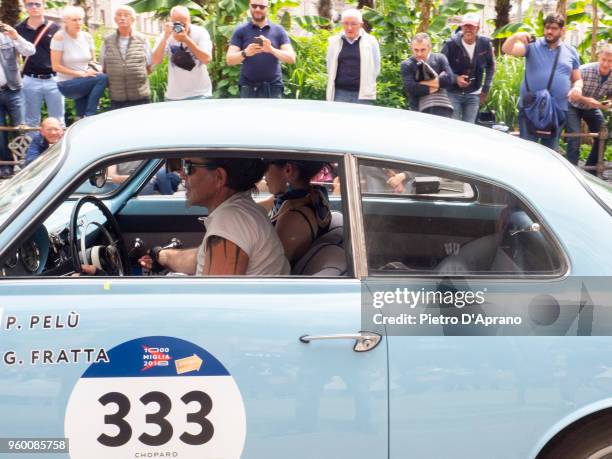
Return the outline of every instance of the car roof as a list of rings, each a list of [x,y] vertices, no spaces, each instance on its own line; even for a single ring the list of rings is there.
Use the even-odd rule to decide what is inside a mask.
[[[551,152],[538,146],[489,129],[439,117],[402,110],[352,104],[309,101],[253,99],[224,99],[157,103],[108,112],[81,121],[68,131],[69,152],[88,162],[95,160],[98,156],[126,151],[167,148],[212,147],[279,149],[366,154],[370,156],[446,166],[455,169],[478,171],[494,176],[513,172],[508,162],[517,163],[528,161],[539,167],[548,167],[556,163]],[[523,166],[516,168],[518,174],[524,174]],[[92,149],[92,138],[98,148]]]
[[[103,113],[80,121],[68,130],[66,136],[67,164],[80,171],[93,162],[121,152],[192,148],[213,148],[283,150],[290,156],[293,150],[298,151],[359,154],[382,159],[407,161],[483,178],[521,191],[527,196],[554,191],[542,186],[547,182],[542,175],[555,177],[554,182],[572,183],[575,189],[582,188],[569,164],[549,149],[495,130],[445,118],[403,110],[334,102],[259,99],[200,100],[156,103]]]

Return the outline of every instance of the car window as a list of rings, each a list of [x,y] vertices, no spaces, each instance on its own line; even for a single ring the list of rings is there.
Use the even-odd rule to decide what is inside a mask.
[[[393,163],[362,161],[359,167],[368,264],[370,274],[382,275],[407,274],[461,275],[486,274],[524,275],[561,273],[563,265],[561,253],[545,226],[517,196],[500,187],[442,171]]]
[[[430,175],[426,172],[419,172],[415,170],[407,170],[362,164],[360,168],[360,179],[362,190],[369,194],[398,195],[408,195],[424,199],[428,198],[460,200],[471,200],[475,198],[475,192],[472,186],[468,183],[453,179]]]
[[[128,188],[140,194],[129,197],[125,192],[119,197],[109,191],[135,175],[143,163],[152,164],[148,159],[107,165],[105,170],[109,175],[105,183],[103,173],[97,182],[88,178],[73,187],[82,195],[73,192],[66,200],[49,203],[53,208],[45,211],[46,219],[24,233],[23,237],[0,260],[1,277],[32,276],[71,276],[79,273],[79,268],[88,274],[107,276],[190,275],[205,275],[206,258],[202,243],[207,234],[215,234],[210,223],[218,221],[219,238],[232,242],[244,252],[249,254],[248,262],[261,263],[263,269],[237,273],[255,276],[287,275],[332,277],[347,276],[349,272],[344,244],[343,205],[340,189],[339,164],[320,160],[296,158],[295,152],[284,159],[277,151],[273,159],[251,155],[247,157],[213,157],[191,152],[183,167],[180,158],[159,158],[160,168],[147,170],[154,176],[147,184]],[[234,168],[232,178],[237,187],[218,201],[216,181],[224,167]],[[225,211],[225,217],[212,218],[204,202],[211,202],[219,209],[225,200],[233,203],[227,205],[236,212]],[[167,249],[169,263],[158,265],[143,263],[142,258]],[[254,162],[253,172],[264,178],[250,192],[252,199],[247,197],[254,174],[242,163]],[[241,180],[248,180],[247,190],[235,191],[239,189]],[[223,248],[218,257],[237,252]],[[267,269],[269,259],[279,261],[271,269]],[[297,177],[304,171],[308,178]],[[141,174],[136,179],[140,181],[145,176]],[[226,272],[216,275],[234,275]]]
[[[87,180],[80,185],[74,192],[75,195],[95,195],[99,196],[111,194],[115,190],[119,188],[123,183],[127,182],[129,178],[135,174],[146,161],[124,161],[112,165],[107,168],[107,175],[106,184],[100,188],[93,185]]]

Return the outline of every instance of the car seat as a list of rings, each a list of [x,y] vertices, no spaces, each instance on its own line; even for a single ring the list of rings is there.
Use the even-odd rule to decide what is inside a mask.
[[[347,275],[347,265],[346,254],[343,246],[344,238],[343,217],[341,213],[333,210],[329,230],[314,241],[309,249],[297,262],[294,266],[291,272],[292,275],[297,275],[321,277],[334,277]]]

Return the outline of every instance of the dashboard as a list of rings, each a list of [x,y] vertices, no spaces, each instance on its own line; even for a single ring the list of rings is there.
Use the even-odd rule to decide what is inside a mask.
[[[67,227],[56,233],[49,233],[44,225],[40,225],[30,237],[18,247],[10,252],[0,263],[0,276],[5,277],[30,276],[59,276],[68,274],[74,271],[72,263],[69,241],[69,232]]]

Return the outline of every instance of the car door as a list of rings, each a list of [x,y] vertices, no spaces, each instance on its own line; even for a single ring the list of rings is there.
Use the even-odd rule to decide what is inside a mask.
[[[574,338],[570,336],[609,334],[608,313],[596,292],[605,292],[608,278],[591,279],[566,277],[567,259],[544,222],[519,196],[502,187],[436,169],[364,160],[360,166],[368,274],[364,299],[364,327],[371,323],[385,328],[388,335],[390,402],[390,457],[432,457],[529,457],[562,418],[579,415],[575,411],[608,397],[597,382],[607,378],[606,369],[610,367],[611,340],[602,337]],[[402,174],[403,190],[386,182],[396,174]]]
[[[366,453],[373,458],[387,458],[388,424],[386,340],[361,329],[361,282],[353,275],[333,278],[284,277],[272,278],[201,278],[180,276],[117,278],[55,277],[3,278],[0,283],[1,365],[0,380],[0,431],[4,437],[50,439],[58,442],[47,445],[59,452],[64,438],[68,439],[71,458],[134,457],[210,457],[277,458],[344,457]],[[353,217],[345,212],[345,226]],[[28,209],[34,216],[38,209]]]

